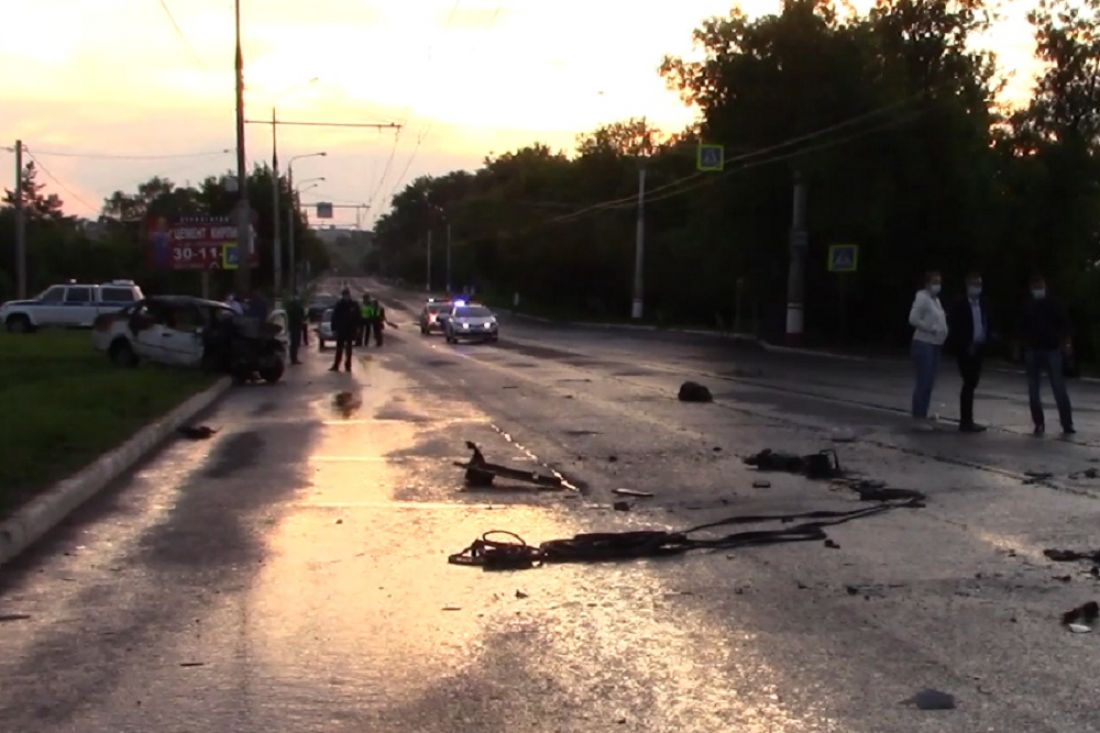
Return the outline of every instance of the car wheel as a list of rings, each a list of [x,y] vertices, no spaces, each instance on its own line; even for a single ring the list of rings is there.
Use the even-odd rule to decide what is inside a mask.
[[[137,365],[138,359],[132,347],[129,342],[123,339],[118,339],[111,344],[108,353],[110,361],[116,366],[121,367],[133,367]]]
[[[12,333],[30,333],[34,331],[34,328],[27,316],[23,315],[13,315],[8,318],[6,324],[7,330]]]
[[[261,378],[268,383],[273,384],[279,381],[283,375],[284,371],[284,364],[280,361],[275,365],[260,371]]]

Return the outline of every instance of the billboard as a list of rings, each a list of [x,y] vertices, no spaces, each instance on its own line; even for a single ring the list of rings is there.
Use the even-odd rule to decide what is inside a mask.
[[[150,265],[155,269],[172,270],[218,270],[236,267],[237,231],[236,223],[229,217],[205,217],[187,217],[171,220],[166,217],[156,217],[149,222],[148,235]],[[252,240],[254,245],[250,260],[251,267],[259,266],[257,239],[253,229]]]

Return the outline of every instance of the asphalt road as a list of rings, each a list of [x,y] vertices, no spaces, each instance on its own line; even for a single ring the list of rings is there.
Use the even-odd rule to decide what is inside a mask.
[[[385,290],[394,330],[383,347],[359,354],[351,375],[326,372],[332,354],[311,352],[281,385],[236,388],[203,422],[221,429],[211,441],[175,441],[0,576],[0,731],[296,732],[301,731],[1100,731],[1096,668],[1100,634],[1070,634],[1059,623],[1062,612],[1100,596],[1100,583],[1083,564],[1049,562],[1044,548],[1097,549],[1100,480],[1070,477],[1100,458],[1096,386],[1073,384],[1080,433],[1073,441],[1030,437],[1022,376],[989,373],[979,394],[978,417],[994,427],[986,435],[914,434],[904,413],[910,386],[906,365],[771,354],[703,337],[553,327],[504,317],[500,344],[451,346],[414,328],[415,297]],[[587,531],[682,528],[733,516],[867,507],[845,488],[774,473],[764,489],[740,457],[767,447],[803,452],[835,447],[845,467],[894,486],[926,492],[927,507],[891,511],[827,529],[835,548],[813,541],[608,564],[565,564],[497,574],[448,564],[446,558],[489,529],[507,529],[535,543]],[[490,460],[562,471],[580,491],[541,492],[505,483],[493,489],[465,490],[455,461],[466,459],[465,440],[479,442]],[[954,695],[956,709],[929,712],[901,702],[927,687]],[[705,382],[716,396],[714,405],[680,404],[675,393],[684,378]],[[935,409],[952,418],[958,381],[946,363]],[[655,493],[623,512],[610,508],[619,487]],[[354,394],[351,410],[332,403],[341,390]],[[1025,483],[1029,470],[1054,474],[1040,483]]]

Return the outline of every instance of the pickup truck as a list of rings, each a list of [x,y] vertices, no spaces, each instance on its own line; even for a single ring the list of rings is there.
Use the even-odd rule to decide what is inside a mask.
[[[27,333],[43,327],[92,327],[98,315],[114,312],[144,299],[141,289],[131,280],[116,280],[109,283],[96,285],[80,284],[73,282],[51,286],[31,300],[9,301],[0,306],[0,320],[9,332]]]

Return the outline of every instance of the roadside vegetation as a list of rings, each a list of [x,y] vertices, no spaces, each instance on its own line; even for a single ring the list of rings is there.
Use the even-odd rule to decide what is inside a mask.
[[[8,513],[39,491],[96,459],[99,455],[121,444],[143,425],[171,410],[190,396],[213,383],[216,378],[199,372],[176,370],[146,363],[134,369],[121,369],[110,365],[106,357],[92,349],[89,332],[46,330],[29,336],[0,334],[0,401],[5,415],[0,424],[0,516]]]

